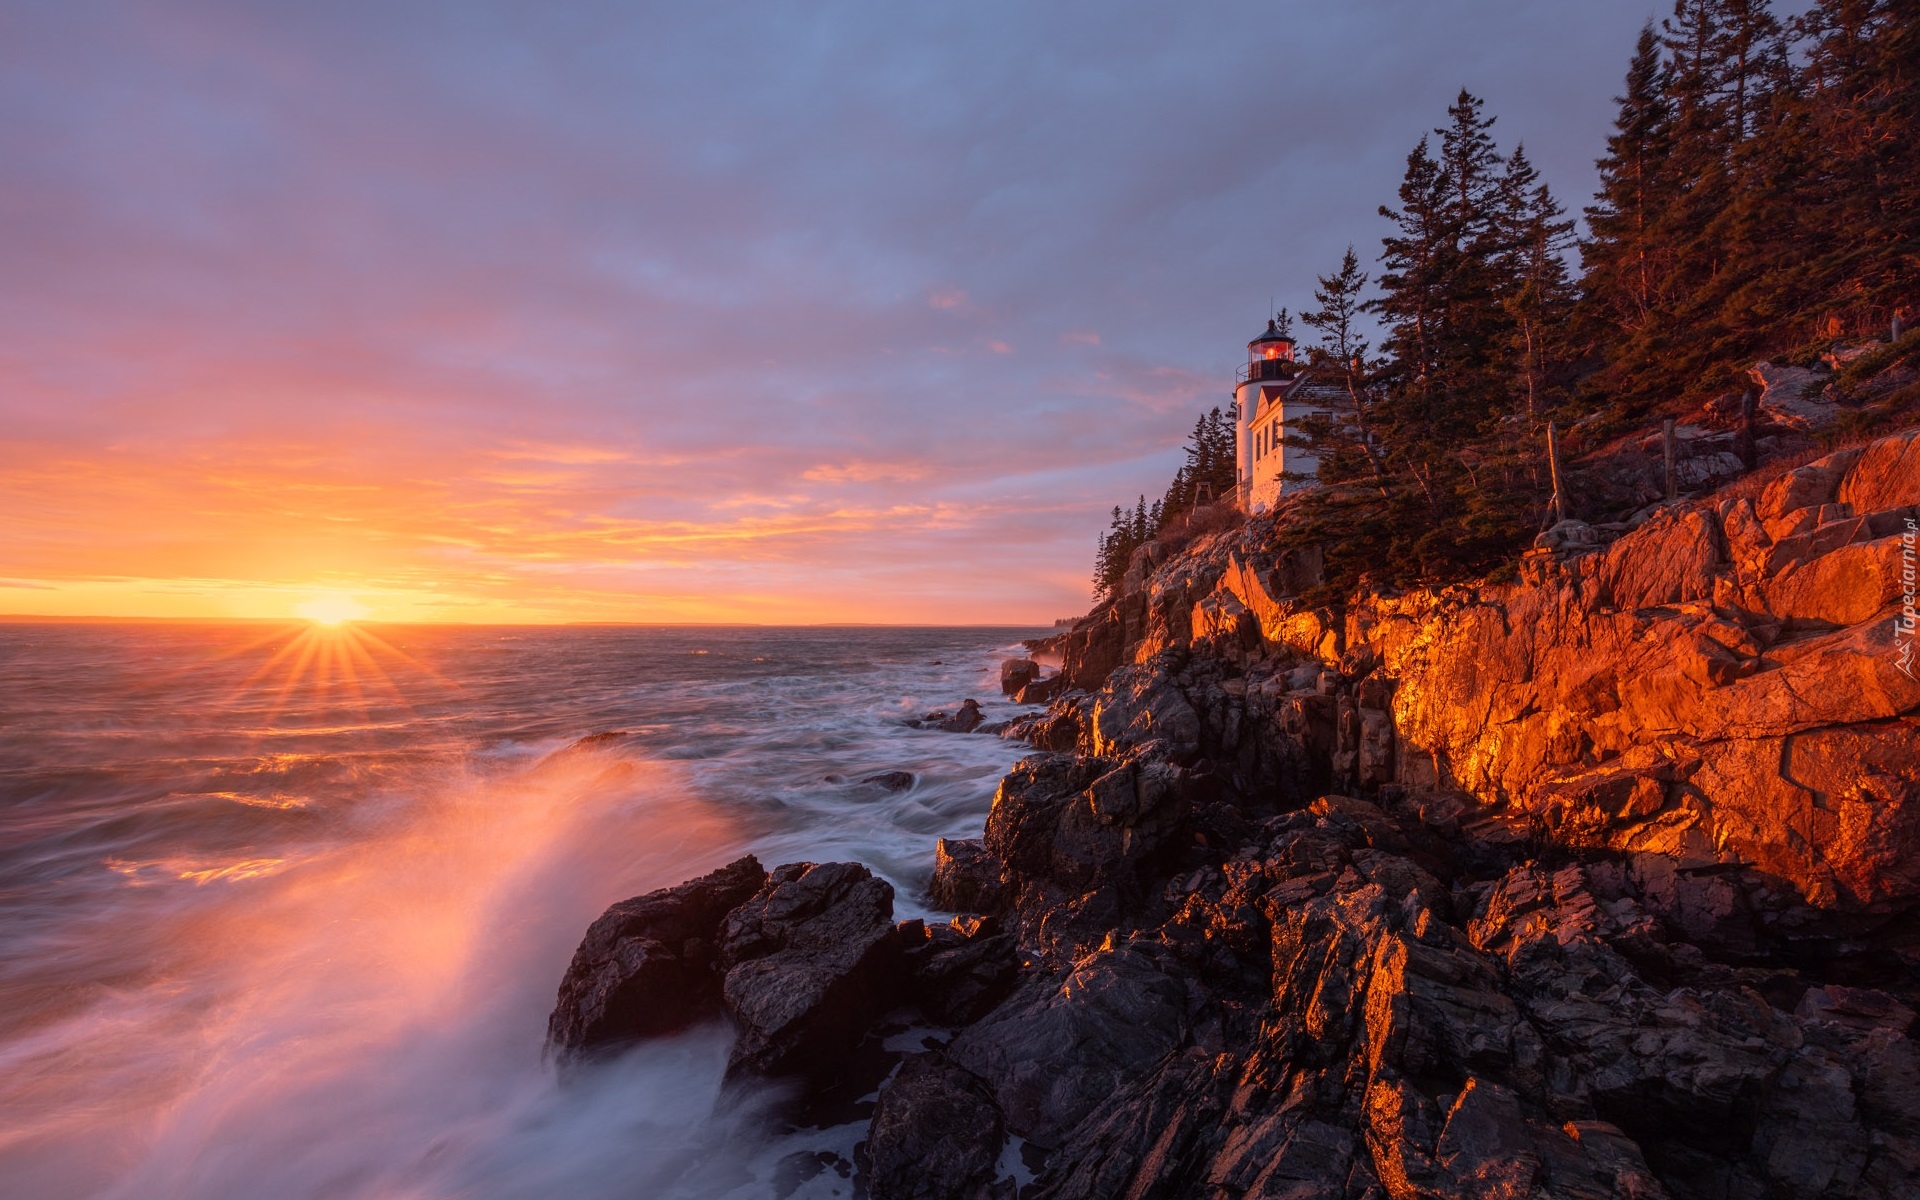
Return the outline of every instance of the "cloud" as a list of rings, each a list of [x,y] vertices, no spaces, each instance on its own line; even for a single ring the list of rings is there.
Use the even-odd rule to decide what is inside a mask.
[[[1370,257],[1407,151],[1464,82],[1488,97],[1503,144],[1521,138],[1571,209],[1580,207],[1642,13],[1615,6],[1472,0],[1441,6],[1382,0],[1308,13],[1237,0],[1202,11],[1125,0],[1092,22],[1081,4],[630,6],[437,1],[276,7],[191,0],[176,5],[27,5],[1,40],[0,210],[0,574],[47,585],[10,588],[7,606],[138,605],[111,577],[208,588],[239,606],[270,604],[295,582],[367,578],[421,608],[533,618],[690,612],[703,594],[735,614],[1050,620],[1085,604],[1084,567],[1112,502],[1163,487],[1195,412],[1220,402],[1270,298],[1297,310],[1349,242]]]
[[[837,483],[911,482],[925,477],[925,468],[907,464],[871,463],[853,463],[839,466],[829,465],[817,466],[804,472],[802,478],[812,482]]]

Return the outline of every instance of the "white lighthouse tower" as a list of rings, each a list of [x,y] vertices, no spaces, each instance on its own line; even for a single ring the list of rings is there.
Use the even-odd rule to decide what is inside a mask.
[[[1309,383],[1309,373],[1296,365],[1293,339],[1270,318],[1266,330],[1248,344],[1248,361],[1238,374],[1235,395],[1237,418],[1236,456],[1239,506],[1250,515],[1271,509],[1283,493],[1305,485],[1285,479],[1285,475],[1313,475],[1319,463],[1309,452],[1285,444],[1289,423],[1328,410]]]

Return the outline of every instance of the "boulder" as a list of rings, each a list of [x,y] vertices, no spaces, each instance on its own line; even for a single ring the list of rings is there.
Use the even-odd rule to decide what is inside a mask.
[[[1755,509],[1762,522],[1769,524],[1800,510],[1818,507],[1834,501],[1839,485],[1862,454],[1860,449],[1849,449],[1788,471],[1768,485]]]
[[[924,928],[924,940],[909,945],[904,954],[912,998],[928,1018],[951,1025],[967,1024],[983,1015],[1008,994],[1016,982],[1019,960],[1014,938],[1001,930],[995,918],[960,916],[947,923]]]
[[[1066,676],[1057,675],[1051,678],[1043,680],[1037,679],[1024,685],[1014,697],[1019,704],[1047,704],[1066,691]]]
[[[942,839],[936,843],[934,872],[928,888],[928,899],[932,906],[943,911],[988,914],[1004,911],[1009,902],[1005,880],[1005,866],[996,856],[986,851],[981,839]]]
[[[1003,693],[1010,697],[1016,696],[1025,686],[1038,678],[1040,673],[1039,667],[1033,660],[1025,658],[1010,658],[1003,661],[1000,667],[1000,685]]]
[[[1876,441],[1858,452],[1857,456],[1837,488],[1837,502],[1850,506],[1855,513],[1864,514],[1920,504],[1920,430],[1911,430]]]
[[[1147,760],[1037,755],[1023,760],[1003,779],[988,816],[983,848],[1001,864],[1015,903],[1037,920],[1044,909],[1067,896],[1133,885],[1164,850],[1180,845],[1192,805],[1189,773],[1172,764]]]
[[[899,945],[892,919],[893,888],[859,863],[802,863],[775,867],[755,893],[727,917],[721,930],[722,1000],[739,1033],[727,1066],[730,1074],[831,1076],[838,1060],[900,992]]]
[[[753,896],[767,876],[753,856],[747,856],[703,877],[613,905],[590,926],[563,979],[548,1027],[547,1047],[563,1057],[640,1038],[669,1034],[697,1021],[719,1015],[721,979],[717,965],[718,931],[727,913]]]
[[[1567,519],[1558,522],[1535,537],[1534,546],[1538,549],[1568,552],[1576,552],[1597,548],[1600,543],[1599,533],[1587,522],[1574,519]]]
[[[1743,473],[1747,467],[1734,452],[1722,450],[1697,455],[1682,460],[1675,465],[1676,482],[1679,486],[1690,490],[1702,488],[1721,480],[1730,479]]]
[[[1832,377],[1808,369],[1761,362],[1750,368],[1751,379],[1762,389],[1759,404],[1760,414],[1776,424],[1799,430],[1814,430],[1830,424],[1837,414],[1834,405],[1819,394],[1824,382]]]
[[[956,733],[972,733],[982,725],[984,718],[980,706],[976,700],[966,698],[956,712],[939,720],[935,727],[942,731]]]
[[[861,1157],[871,1200],[1011,1200],[1012,1187],[996,1187],[997,1164],[1005,1134],[1004,1121],[987,1088],[978,1079],[936,1054],[921,1054],[908,1058],[880,1090]]]
[[[1108,680],[1106,688],[1095,698],[1091,715],[1091,753],[1098,755],[1115,755],[1151,741],[1165,742],[1171,757],[1184,758],[1199,752],[1203,724],[1187,697],[1170,681],[1175,659],[1165,658],[1120,669]]]
[[[1835,984],[1807,990],[1795,1012],[1805,1019],[1834,1022],[1862,1030],[1885,1028],[1896,1036],[1905,1034],[1915,1019],[1915,1012],[1884,992],[1872,989],[1848,987]]]
[[[1016,994],[955,1039],[949,1051],[950,1060],[988,1082],[1012,1131],[1043,1146],[1058,1147],[1071,1129],[1108,1100],[1119,1086],[1144,1074],[1185,1042],[1190,1028],[1187,987],[1159,959],[1142,949],[1121,948],[1095,952],[1078,962],[1062,979],[1032,978]]]

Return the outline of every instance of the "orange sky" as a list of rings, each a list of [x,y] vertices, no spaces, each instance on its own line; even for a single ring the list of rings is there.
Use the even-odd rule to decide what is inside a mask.
[[[1300,309],[1349,243],[1370,260],[1408,149],[1466,81],[1571,201],[1584,194],[1640,11],[1491,0],[1292,13],[1247,0],[1204,11],[1146,4],[1094,20],[1070,6],[527,6],[451,3],[268,6],[184,0],[174,5],[16,5],[0,39],[0,616],[285,616],[317,595],[349,595],[379,620],[1046,623],[1084,610],[1094,548],[1110,507],[1165,488],[1195,417],[1227,399],[1234,369],[1274,303]]]
[[[61,455],[49,448],[9,445],[0,478],[0,504],[36,519],[0,524],[0,610],[11,614],[283,617],[317,595],[351,596],[379,619],[409,621],[844,621],[1035,622],[1038,614],[1068,610],[1082,587],[1077,561],[1052,570],[1025,563],[1022,581],[1001,580],[986,598],[940,558],[979,560],[998,539],[1028,536],[1001,507],[877,496],[857,480],[900,468],[874,464],[823,464],[767,489],[730,493],[696,519],[660,520],[637,514],[663,482],[698,473],[697,465],[580,445],[504,444],[437,457],[375,428],[359,438],[110,446],[104,453]],[[890,571],[881,557],[904,560]]]

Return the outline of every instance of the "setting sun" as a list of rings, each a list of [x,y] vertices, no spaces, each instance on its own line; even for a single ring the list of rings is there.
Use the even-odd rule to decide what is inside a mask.
[[[325,626],[338,626],[347,621],[365,619],[371,611],[352,596],[329,594],[314,597],[295,606],[294,614]]]

